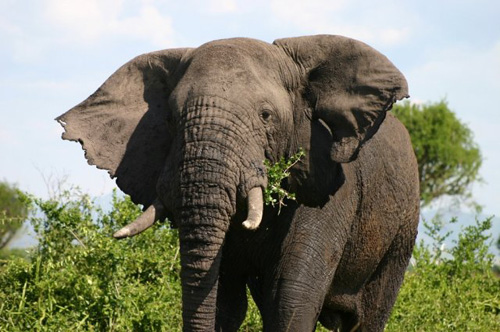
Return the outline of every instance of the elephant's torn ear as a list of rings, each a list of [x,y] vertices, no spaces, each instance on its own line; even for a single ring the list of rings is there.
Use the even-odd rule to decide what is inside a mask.
[[[177,81],[175,73],[184,55],[189,52],[189,49],[172,49],[142,55],[128,62],[114,73],[97,91],[84,101],[56,119],[64,128],[63,139],[80,142],[84,150],[88,163],[109,171],[110,177],[116,177],[117,185],[136,202],[150,207],[156,197],[156,184],[170,147],[171,139],[166,124],[169,96]]]
[[[282,49],[289,57],[295,61],[305,81],[305,97],[314,108],[314,117],[321,120],[330,128],[333,138],[331,153],[332,159],[338,162],[348,162],[355,159],[361,145],[377,131],[384,118],[386,113],[396,101],[408,97],[408,88],[406,80],[399,70],[383,55],[364,43],[344,37],[331,35],[311,36],[276,40],[274,44]]]

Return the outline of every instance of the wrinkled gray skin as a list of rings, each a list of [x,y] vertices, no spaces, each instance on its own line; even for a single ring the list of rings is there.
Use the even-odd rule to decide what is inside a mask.
[[[211,42],[194,49],[172,49],[142,55],[121,67],[89,98],[57,119],[65,128],[64,139],[79,141],[85,150],[88,161],[116,177],[118,186],[137,203],[156,206],[145,212],[143,219],[168,217],[179,229],[180,237],[183,321],[185,331],[236,331],[244,317],[247,306],[245,286],[249,286],[262,315],[265,331],[313,331],[318,320],[328,328],[344,331],[382,331],[399,290],[412,250],[417,231],[419,196],[416,162],[406,130],[388,111],[394,102],[407,96],[407,85],[403,76],[386,57],[361,42],[338,36],[321,35],[277,40],[272,44],[250,39],[230,39]],[[266,188],[268,178],[263,163],[266,158],[272,161],[295,154],[302,147],[306,154],[283,186],[297,194],[297,202],[289,201],[278,216],[276,208],[265,207],[261,225],[255,230],[245,229],[242,224],[248,214],[247,197],[251,188]]]

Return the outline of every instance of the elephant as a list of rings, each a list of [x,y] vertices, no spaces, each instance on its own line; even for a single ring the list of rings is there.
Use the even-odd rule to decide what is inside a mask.
[[[419,190],[417,164],[407,130],[389,111],[394,103],[408,96],[408,86],[403,74],[383,55],[363,42],[337,35],[316,35],[279,39],[271,43],[248,38],[235,38],[212,41],[195,48],[168,49],[140,55],[121,67],[91,96],[56,119],[64,128],[63,139],[81,143],[89,164],[108,171],[120,189],[145,209],[140,217],[114,234],[117,239],[137,235],[157,221],[169,220],[179,231],[181,270],[183,331],[236,331],[243,322],[247,309],[247,286],[261,314],[264,331],[314,331],[318,321],[328,329],[346,331],[383,331],[402,283],[415,241],[419,216]],[[304,155],[289,171],[290,175],[281,182],[281,187],[295,195],[295,199],[286,199],[280,208],[263,203],[263,194],[268,184],[268,172],[264,160],[274,163],[294,156],[301,148]]]

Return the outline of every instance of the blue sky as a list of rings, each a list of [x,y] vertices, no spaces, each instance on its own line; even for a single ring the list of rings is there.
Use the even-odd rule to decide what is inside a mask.
[[[78,145],[60,139],[62,129],[53,119],[90,95],[120,66],[137,55],[155,50],[176,47],[195,47],[211,40],[232,37],[251,37],[270,42],[278,38],[316,34],[338,34],[362,40],[388,56],[405,75],[409,83],[412,102],[430,102],[446,98],[450,106],[473,131],[485,158],[481,173],[485,183],[474,187],[474,198],[484,206],[487,214],[500,214],[500,143],[496,135],[500,128],[500,2],[495,0],[456,1],[422,1],[272,0],[266,1],[210,0],[206,1],[150,0],[42,0],[34,1],[0,0],[0,178],[18,184],[20,188],[45,197],[54,181],[64,179],[92,195],[107,195],[115,185],[106,172],[88,166]]]

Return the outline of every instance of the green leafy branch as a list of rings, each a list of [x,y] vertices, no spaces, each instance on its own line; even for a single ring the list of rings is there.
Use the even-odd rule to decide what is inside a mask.
[[[305,154],[303,150],[299,148],[299,151],[287,159],[283,157],[277,162],[273,164],[268,160],[264,160],[264,164],[267,170],[268,184],[264,192],[264,200],[266,205],[278,206],[281,211],[281,206],[285,206],[284,200],[287,199],[295,200],[295,194],[287,191],[281,187],[282,180],[288,178],[290,175],[290,170]]]

